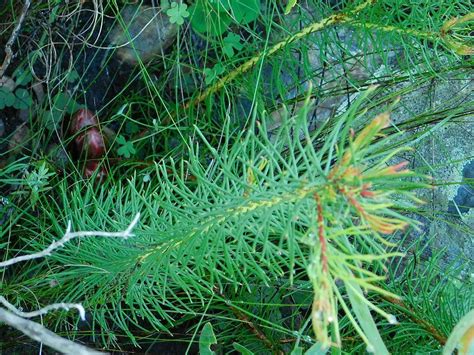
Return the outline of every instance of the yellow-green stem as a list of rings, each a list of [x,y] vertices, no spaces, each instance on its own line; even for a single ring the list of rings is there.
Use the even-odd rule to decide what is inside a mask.
[[[375,2],[375,0],[368,0],[346,14],[342,13],[334,14],[320,21],[311,24],[295,34],[290,36],[279,42],[267,50],[255,56],[235,69],[233,71],[221,78],[197,97],[188,101],[184,106],[185,109],[190,107],[203,101],[209,96],[223,88],[227,84],[232,81],[237,77],[253,68],[258,62],[264,58],[272,55],[288,45],[297,41],[313,33],[333,25],[352,21],[352,17],[348,16],[356,14]]]

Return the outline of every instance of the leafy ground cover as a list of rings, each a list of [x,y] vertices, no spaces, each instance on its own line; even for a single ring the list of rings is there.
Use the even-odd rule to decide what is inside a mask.
[[[74,312],[56,311],[44,315],[40,322],[61,336],[103,351],[165,353],[362,353],[426,353],[469,349],[472,344],[472,320],[461,319],[472,309],[473,148],[472,143],[472,10],[468,1],[324,1],[224,0],[168,1],[47,1],[35,2],[6,1],[0,9],[0,53],[5,59],[0,70],[0,213],[2,260],[43,250],[63,235],[69,222],[75,231],[123,231],[139,212],[140,218],[131,239],[86,238],[74,240],[47,257],[3,268],[0,294],[18,309],[34,310],[56,302],[81,303],[87,313],[83,321]],[[40,344],[4,326],[0,346],[5,352],[36,352]]]

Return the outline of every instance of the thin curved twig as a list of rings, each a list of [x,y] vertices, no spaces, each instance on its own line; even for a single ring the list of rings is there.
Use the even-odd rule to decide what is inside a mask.
[[[0,68],[0,78],[2,78],[7,69],[10,64],[13,57],[13,52],[12,47],[14,43],[18,36],[27,13],[31,4],[31,0],[25,0],[25,2],[19,19],[17,24],[14,29],[5,47],[5,57],[3,62]]]
[[[16,315],[13,312],[0,308],[0,321],[20,331],[32,339],[42,343],[64,354],[89,355],[95,355],[104,354],[104,353],[91,349],[63,338],[39,324],[35,322]]]
[[[138,222],[141,213],[137,213],[137,214],[130,224],[126,230],[118,232],[85,231],[75,232],[71,232],[71,222],[69,221],[66,231],[64,235],[60,240],[52,242],[49,247],[39,252],[33,254],[25,255],[20,256],[12,258],[0,263],[0,267],[6,267],[20,262],[39,258],[51,255],[52,251],[59,248],[63,246],[72,239],[82,237],[90,237],[94,236],[101,237],[113,237],[122,238],[126,239],[133,236],[132,231]]]

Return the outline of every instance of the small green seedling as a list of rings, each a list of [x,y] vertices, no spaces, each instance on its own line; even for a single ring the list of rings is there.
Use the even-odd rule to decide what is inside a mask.
[[[134,148],[133,143],[132,141],[127,141],[124,136],[120,135],[117,138],[117,142],[120,146],[121,145],[117,151],[118,155],[122,156],[126,158],[129,158],[136,153],[136,149]]]
[[[30,196],[29,196],[31,207],[34,209],[38,200],[39,200],[40,194],[50,189],[49,185],[49,181],[50,177],[54,176],[54,173],[50,172],[45,163],[40,164],[35,170],[26,174],[25,178],[25,182],[30,191]]]
[[[165,12],[169,17],[171,23],[177,23],[175,24],[180,25],[184,24],[184,19],[189,17],[190,14],[187,10],[187,5],[185,4],[179,4],[176,2],[172,2],[169,9]]]
[[[207,85],[208,85],[214,82],[218,77],[218,76],[224,72],[224,67],[221,63],[217,63],[213,68],[206,68],[204,69],[205,81]]]
[[[236,51],[240,51],[243,47],[243,45],[240,41],[240,36],[234,33],[229,33],[223,40],[223,53],[230,58],[234,57]]]
[[[26,89],[22,88],[18,88],[13,92],[8,88],[4,87],[0,87],[0,109],[7,107],[13,107],[16,109],[27,109],[33,102],[32,98],[30,94]]]

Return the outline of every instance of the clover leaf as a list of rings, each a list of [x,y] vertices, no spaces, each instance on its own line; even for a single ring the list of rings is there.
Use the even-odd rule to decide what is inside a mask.
[[[228,28],[232,20],[228,13],[230,11],[220,11],[221,9],[225,10],[223,3],[215,4],[208,3],[207,0],[197,0],[194,4],[190,6],[191,19],[191,26],[196,32],[204,34],[205,33],[211,36],[217,36],[223,34]]]
[[[217,63],[213,68],[206,68],[204,69],[205,81],[207,85],[208,85],[215,81],[219,75],[223,73],[224,72],[224,68],[222,64],[221,63]]]
[[[223,50],[224,54],[231,58],[235,55],[234,49],[236,51],[240,51],[243,47],[243,46],[240,42],[240,36],[234,33],[229,33],[223,40]]]
[[[45,111],[42,116],[41,116],[46,128],[51,131],[55,130],[59,125],[63,117],[63,112],[56,109],[52,109],[52,110]]]
[[[67,73],[66,78],[67,82],[72,83],[76,82],[79,78],[80,80],[80,74],[79,76],[78,72],[74,69]]]
[[[15,95],[7,88],[3,87],[0,87],[0,109],[2,109],[6,107],[13,106],[14,103],[16,99]]]
[[[172,23],[176,23],[177,25],[181,25],[184,23],[184,19],[188,17],[189,17],[190,13],[187,10],[187,5],[185,4],[178,4],[177,2],[173,2],[172,4],[171,2],[171,6],[166,12],[166,13],[169,17],[170,22]]]
[[[19,68],[14,71],[13,76],[16,80],[16,86],[25,85],[32,81],[33,79],[33,77],[30,71],[28,70],[24,70],[23,68]]]
[[[133,142],[129,141],[128,141],[121,135],[120,134],[117,138],[117,142],[122,146],[117,150],[117,152],[120,156],[124,156],[126,158],[130,158],[130,156],[136,153],[136,150],[133,145]]]
[[[19,109],[27,109],[33,102],[33,100],[30,94],[26,89],[22,88],[18,88],[15,92],[16,99],[13,105],[14,108]]]
[[[246,24],[253,21],[257,19],[260,13],[260,0],[233,0],[231,3],[232,11],[235,21],[242,25]]]

